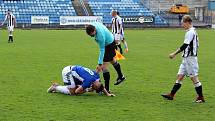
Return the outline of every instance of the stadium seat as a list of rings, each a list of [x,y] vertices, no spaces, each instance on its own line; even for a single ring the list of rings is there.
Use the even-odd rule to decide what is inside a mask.
[[[111,24],[111,11],[114,9],[118,11],[119,11],[121,16],[154,16],[155,18],[155,24],[166,24],[165,20],[156,15],[155,15],[140,2],[140,0],[88,0],[89,6],[91,7],[92,11],[95,16],[103,16],[103,22],[106,24]]]
[[[3,1],[1,0],[0,3],[1,4],[0,11],[0,21],[3,21],[5,13],[8,9],[12,10],[14,15],[16,16],[17,22],[17,23],[21,23],[30,24],[31,22],[31,16],[49,16],[50,21],[52,21],[52,23],[59,23],[59,18],[61,16],[75,16],[76,14],[73,6],[71,0],[51,0],[53,1],[47,0],[39,0],[15,1]],[[58,19],[56,19],[57,17]]]

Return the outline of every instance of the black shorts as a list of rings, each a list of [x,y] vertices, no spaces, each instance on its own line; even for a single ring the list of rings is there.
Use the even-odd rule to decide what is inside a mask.
[[[116,46],[115,41],[112,42],[112,43],[106,46],[105,47],[105,52],[103,62],[108,62],[112,61],[116,54],[115,52]]]

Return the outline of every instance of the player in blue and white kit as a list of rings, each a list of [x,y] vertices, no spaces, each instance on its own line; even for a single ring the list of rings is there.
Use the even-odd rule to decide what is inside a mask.
[[[50,93],[55,92],[57,92],[69,95],[75,95],[85,93],[87,89],[91,87],[98,92],[103,92],[108,96],[114,96],[114,94],[112,94],[108,93],[104,87],[100,82],[100,78],[98,73],[87,68],[81,66],[77,66],[78,65],[74,66],[68,66],[64,68],[62,72],[62,76],[64,84],[64,86],[61,86],[55,83],[51,85],[51,87],[46,91]]]

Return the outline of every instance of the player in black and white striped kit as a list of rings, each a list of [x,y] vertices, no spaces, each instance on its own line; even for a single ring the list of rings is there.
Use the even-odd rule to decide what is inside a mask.
[[[1,25],[2,27],[6,21],[7,22],[7,26],[9,34],[8,43],[13,42],[13,34],[14,28],[16,25],[16,18],[15,17],[9,9],[6,14],[5,18]]]
[[[170,60],[171,59],[174,59],[177,54],[181,52],[182,52],[182,57],[183,57],[181,65],[180,65],[177,77],[177,79],[170,93],[168,94],[162,94],[163,97],[169,100],[173,100],[174,96],[176,93],[180,88],[182,84],[183,79],[185,76],[189,76],[193,83],[195,87],[196,92],[198,96],[195,101],[197,103],[205,102],[202,91],[202,85],[198,77],[198,71],[199,69],[197,55],[199,46],[199,42],[198,35],[195,29],[192,25],[192,20],[190,16],[189,15],[185,15],[182,20],[182,24],[184,28],[185,28],[187,32],[186,31],[184,42],[182,46],[174,52],[169,55]]]
[[[112,19],[112,33],[114,36],[115,42],[117,46],[120,50],[120,53],[123,54],[122,48],[120,42],[121,44],[121,40],[123,43],[125,48],[125,52],[128,52],[128,46],[126,41],[125,40],[124,35],[123,20],[119,15],[119,12],[115,11],[117,10],[112,10],[112,14],[111,12],[113,18]]]

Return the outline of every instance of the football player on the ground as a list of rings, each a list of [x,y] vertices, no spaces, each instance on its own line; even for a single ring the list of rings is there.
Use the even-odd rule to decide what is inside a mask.
[[[199,44],[198,36],[196,31],[194,27],[192,25],[192,19],[189,15],[185,15],[182,20],[182,26],[186,29],[187,33],[186,31],[184,42],[182,46],[174,52],[169,55],[170,60],[171,59],[174,59],[177,54],[181,52],[183,52],[182,56],[183,58],[178,72],[177,79],[170,93],[168,94],[162,94],[163,97],[169,100],[173,100],[174,97],[176,93],[180,88],[182,84],[183,78],[184,80],[185,75],[189,76],[193,83],[195,87],[196,92],[198,96],[195,101],[197,103],[205,102],[202,91],[202,85],[198,77],[198,71],[199,69],[197,55]]]
[[[57,83],[53,83],[49,89],[46,91],[50,93],[54,92],[58,92],[63,94],[72,95],[76,95],[85,93],[87,88],[91,88],[95,90],[97,91],[95,92],[102,92],[108,96],[116,96],[113,94],[108,93],[106,89],[104,88],[103,84],[100,83],[100,79],[99,74],[94,71],[91,70],[87,68],[81,66],[77,66],[78,65],[74,66],[69,66],[65,67],[62,71],[62,76],[64,84],[64,86],[58,85]]]

